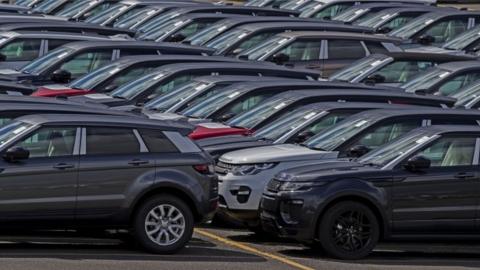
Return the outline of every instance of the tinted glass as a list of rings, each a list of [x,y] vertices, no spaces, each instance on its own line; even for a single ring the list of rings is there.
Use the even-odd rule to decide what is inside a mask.
[[[447,96],[451,95],[455,93],[460,89],[469,85],[479,80],[480,78],[480,73],[467,73],[469,74],[464,74],[456,76],[450,79],[442,85],[439,89],[438,94],[443,96]]]
[[[461,166],[465,166],[472,165],[473,158],[475,150],[476,138],[460,137],[451,138],[445,137],[440,139],[426,149],[425,149],[416,154],[420,155],[430,159],[431,163],[431,167],[440,167]]]
[[[139,130],[141,136],[149,151],[149,152],[162,153],[167,153],[178,152],[178,150],[175,146],[161,131],[149,130],[143,129],[145,130]]]
[[[50,51],[55,49],[65,44],[70,42],[74,42],[73,40],[69,40],[55,39],[49,39],[48,42],[48,50]]]
[[[436,24],[431,27],[426,31],[425,31],[423,35],[431,36],[435,38],[435,43],[443,43],[449,41],[458,35],[466,31],[468,24],[468,18],[462,18],[464,19],[459,19],[443,21]]]
[[[132,129],[124,128],[110,128],[93,127],[87,128],[86,141],[86,153],[90,155],[113,154],[131,154],[140,152],[140,145]]]
[[[402,83],[406,82],[410,80],[419,73],[424,71],[429,68],[434,66],[436,64],[432,62],[422,61],[397,61],[399,62],[394,62],[387,65],[379,70],[375,72],[369,76],[378,75],[382,75],[385,79],[384,83]]]
[[[288,55],[290,61],[301,61],[318,60],[320,57],[321,41],[295,41],[279,52]]]
[[[76,128],[72,127],[45,127],[37,131],[32,135],[18,144],[16,145],[23,148],[30,152],[30,158],[43,157],[51,157],[68,156],[73,154],[73,151],[76,133]]]
[[[94,70],[112,61],[112,51],[108,51],[94,52],[90,52],[82,53],[74,57],[61,65],[60,69],[66,70],[72,74],[72,78],[77,78]]]
[[[359,59],[366,56],[365,50],[360,42],[361,41],[345,40],[328,40],[328,59],[332,60],[353,59]]]
[[[38,57],[41,44],[41,39],[16,39],[0,48],[0,53],[6,57],[6,61],[29,61],[34,59]]]

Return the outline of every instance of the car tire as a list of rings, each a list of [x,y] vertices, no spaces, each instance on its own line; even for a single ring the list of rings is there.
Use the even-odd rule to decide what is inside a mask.
[[[379,224],[377,218],[370,208],[363,204],[351,201],[344,201],[336,204],[327,210],[321,218],[318,230],[319,241],[324,251],[329,255],[335,258],[349,260],[360,259],[369,255],[379,240]]]
[[[172,195],[165,194],[153,197],[148,199],[143,203],[139,207],[135,214],[133,228],[133,234],[139,246],[150,252],[158,254],[170,254],[175,253],[182,249],[192,237],[194,225],[194,220],[192,211],[184,201]]]

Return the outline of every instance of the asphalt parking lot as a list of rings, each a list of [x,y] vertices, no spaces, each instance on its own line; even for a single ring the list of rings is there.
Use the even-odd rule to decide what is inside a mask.
[[[474,242],[464,243],[455,242],[447,243],[392,243],[379,245],[372,255],[362,261],[338,261],[327,258],[318,251],[310,250],[297,243],[268,237],[259,236],[244,230],[205,227],[197,229],[193,239],[185,249],[174,255],[153,255],[141,252],[117,240],[85,238],[51,237],[28,237],[4,236],[0,238],[0,270],[29,269],[41,270],[46,269],[100,269],[168,269],[172,270],[195,269],[223,270],[248,269],[298,269],[302,270],[317,269],[462,269],[475,269],[480,267],[480,246]]]

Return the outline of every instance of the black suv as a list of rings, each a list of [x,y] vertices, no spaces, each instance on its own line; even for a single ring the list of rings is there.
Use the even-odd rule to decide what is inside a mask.
[[[418,239],[427,238],[470,237],[478,234],[477,216],[479,179],[479,154],[480,128],[476,126],[432,126],[414,130],[386,145],[373,151],[354,162],[341,161],[320,163],[292,169],[280,173],[269,182],[264,192],[261,204],[261,218],[265,229],[278,231],[281,235],[312,243],[317,243],[329,254],[340,259],[357,259],[368,255],[380,239],[387,240],[400,237]]]
[[[156,253],[172,253],[182,248],[191,239],[194,224],[210,216],[217,206],[217,179],[212,170],[212,161],[208,154],[201,150],[186,136],[192,129],[189,124],[153,121],[135,117],[99,115],[65,115],[46,114],[20,117],[0,128],[1,181],[0,210],[2,216],[1,227],[20,229],[19,224],[27,224],[26,229],[110,229],[123,228],[129,230],[137,242],[148,251]]]

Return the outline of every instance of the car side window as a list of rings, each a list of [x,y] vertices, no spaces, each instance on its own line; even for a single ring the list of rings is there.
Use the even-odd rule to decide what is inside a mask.
[[[469,73],[467,74],[463,74],[455,76],[454,78],[450,79],[445,83],[439,87],[438,94],[442,95],[443,96],[448,96],[455,93],[460,89],[470,84],[479,80],[480,80],[480,73]]]
[[[388,53],[388,51],[381,42],[377,42],[368,41],[364,42],[370,54],[379,54]]]
[[[39,52],[41,44],[41,39],[17,39],[5,45],[0,49],[0,53],[6,57],[6,61],[29,61],[35,59],[39,56]]]
[[[376,75],[380,75],[385,78],[384,83],[403,83],[408,81],[419,73],[424,71],[429,68],[435,66],[435,63],[431,62],[423,61],[397,61],[387,65],[374,73],[370,76]]]
[[[289,56],[289,61],[300,61],[319,60],[320,56],[321,44],[321,40],[315,41],[308,41],[295,41],[279,52],[279,54],[284,54]]]
[[[16,146],[24,148],[30,152],[30,158],[56,157],[73,155],[77,127],[44,127],[36,131],[26,139],[17,144]]]
[[[127,154],[131,154],[140,153],[140,144],[132,129],[128,128],[97,127],[86,127],[86,155],[104,155]]]
[[[48,42],[48,50],[50,51],[55,49],[68,43],[73,42],[75,41],[71,40],[55,39],[49,39]]]
[[[361,145],[365,146],[372,150],[377,148],[416,128],[420,127],[423,121],[417,120],[401,120],[378,125],[371,130],[366,132],[362,134],[351,143],[350,146]]]
[[[242,42],[231,52],[227,53],[227,55],[237,55],[267,40],[276,34],[276,32],[267,32],[265,33],[261,33],[253,36]]]
[[[334,4],[326,8],[319,12],[314,15],[314,18],[321,19],[330,19],[344,11],[351,7],[354,4],[347,3],[343,3],[345,4]]]
[[[366,56],[366,52],[360,41],[354,40],[328,40],[328,60],[341,60],[354,59],[358,59],[362,58]]]
[[[428,29],[421,35],[431,36],[435,38],[435,43],[443,43],[449,41],[454,37],[466,31],[468,26],[468,18],[457,18],[455,19],[445,20],[438,23],[432,26]]]
[[[179,152],[176,146],[164,135],[162,131],[143,129],[142,128],[139,132],[141,136],[149,151],[153,153],[174,153]]]
[[[190,81],[194,78],[193,74],[189,75],[182,75],[175,77],[177,78],[172,79],[165,83],[157,87],[156,88],[153,93],[154,95],[158,95],[163,94],[169,92],[174,89],[180,85]]]
[[[476,138],[472,137],[443,137],[436,141],[432,145],[414,155],[420,155],[425,157],[431,161],[431,167],[442,167],[461,166],[465,166],[472,165],[475,149],[476,142]]]
[[[107,51],[87,52],[74,56],[73,58],[62,64],[60,68],[69,72],[72,74],[72,79],[75,79],[96,69],[106,64],[107,63],[111,62],[112,58],[112,50]]]
[[[141,77],[154,69],[154,67],[139,67],[120,74],[119,74],[108,81],[102,86],[102,88],[106,88],[110,90],[110,91],[115,89],[116,88],[137,78]]]
[[[159,53],[157,49],[121,49],[120,52],[120,57],[135,55],[159,55]]]
[[[382,26],[383,27],[388,28],[392,30],[396,30],[396,29],[401,27],[409,22],[413,19],[418,17],[420,15],[416,14],[405,14],[407,15],[402,15],[398,16]]]

